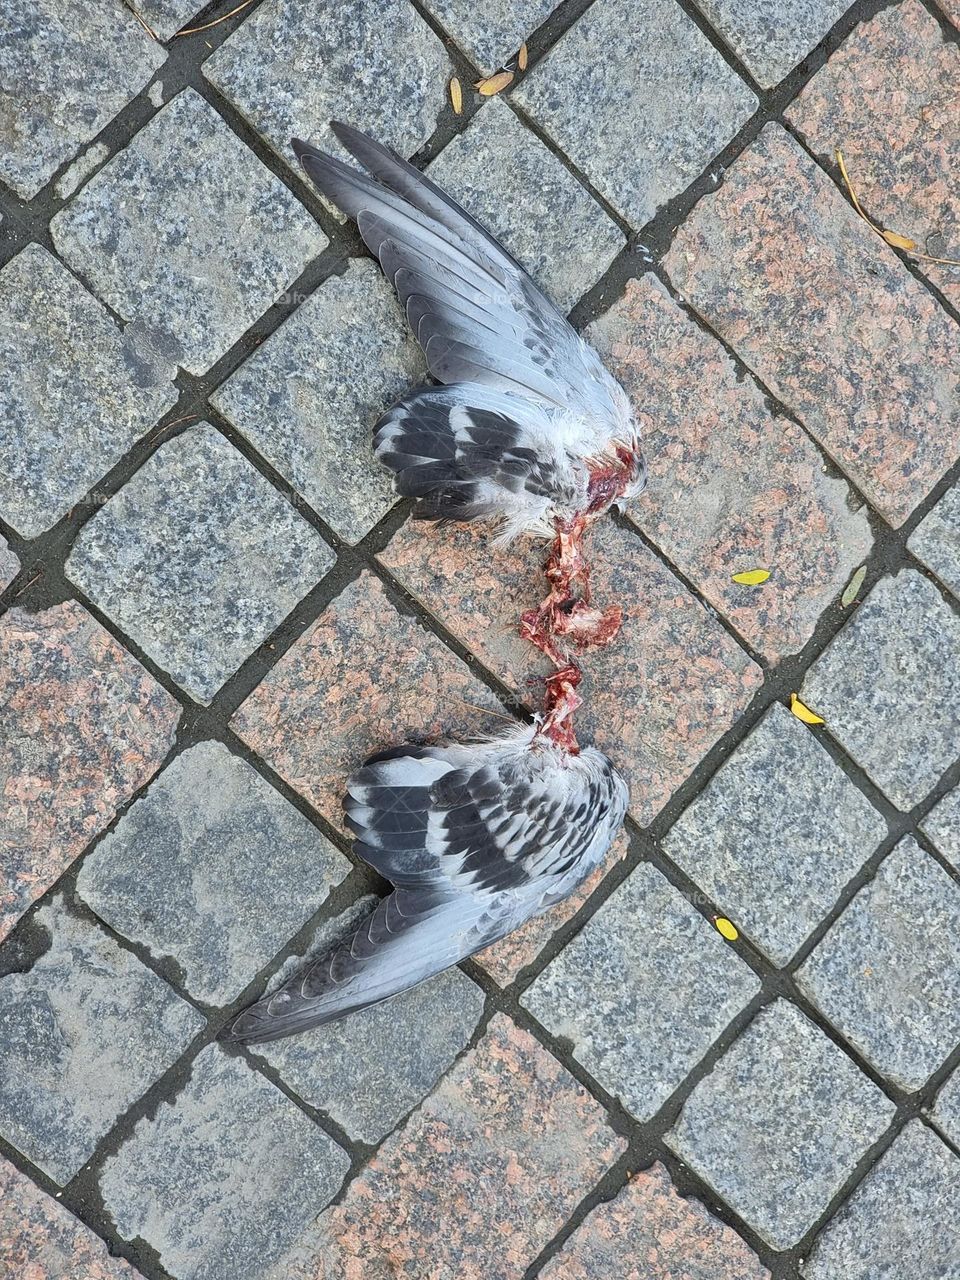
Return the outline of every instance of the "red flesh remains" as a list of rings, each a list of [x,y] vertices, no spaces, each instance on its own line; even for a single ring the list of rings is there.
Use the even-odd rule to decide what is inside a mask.
[[[573,715],[583,701],[575,691],[582,677],[580,666],[571,658],[561,641],[569,641],[577,650],[608,644],[618,634],[622,620],[622,608],[616,605],[602,611],[591,604],[590,567],[583,550],[583,537],[590,521],[604,512],[626,489],[636,475],[636,459],[632,451],[618,447],[617,460],[590,469],[587,510],[570,517],[555,517],[556,534],[544,569],[551,590],[539,607],[523,613],[519,633],[549,657],[557,670],[545,680],[544,718],[539,732],[572,754],[580,752],[573,726]]]

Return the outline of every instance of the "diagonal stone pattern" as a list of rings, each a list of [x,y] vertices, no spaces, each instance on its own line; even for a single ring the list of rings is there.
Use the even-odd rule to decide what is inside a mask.
[[[34,1276],[262,1277],[550,1280],[941,1277],[955,1264],[960,1062],[955,906],[959,889],[957,268],[891,250],[854,214],[832,155],[841,144],[866,211],[934,256],[957,256],[956,4],[903,0],[865,12],[834,0],[545,3],[365,0],[309,11],[292,0],[199,6],[195,0],[111,0],[98,8],[12,1],[0,71],[0,807],[3,901],[0,959],[1,1271]],[[486,733],[537,704],[539,667],[514,632],[545,552],[531,541],[497,549],[480,530],[412,525],[369,458],[371,422],[424,368],[388,288],[350,230],[319,208],[292,163],[291,133],[328,143],[331,117],[361,125],[400,149],[481,218],[580,325],[628,390],[652,464],[647,494],[594,532],[596,595],[626,605],[624,636],[590,661],[584,731],[631,775],[633,812],[623,839],[577,896],[456,972],[345,1023],[246,1053],[209,1044],[227,1014],[341,934],[383,886],[352,865],[338,810],[343,777],[368,751],[405,738]],[[516,80],[492,101],[470,91],[472,78],[508,64]],[[795,690],[827,723],[803,726],[787,709]],[[457,72],[466,112],[453,115],[446,82]],[[852,603],[841,592],[861,564],[868,575]],[[754,566],[771,572],[759,587],[731,580]]]

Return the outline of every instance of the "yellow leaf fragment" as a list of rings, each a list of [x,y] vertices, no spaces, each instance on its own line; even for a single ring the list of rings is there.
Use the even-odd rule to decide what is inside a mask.
[[[765,569],[758,568],[733,574],[731,579],[735,582],[742,585],[758,585],[768,580],[770,576],[770,571]]]
[[[449,84],[449,91],[452,108],[456,115],[461,115],[463,106],[462,89],[459,79],[456,77],[452,77]]]
[[[794,715],[804,723],[811,725],[821,725],[825,723],[824,719],[811,710],[803,703],[799,699],[795,693],[791,693],[790,698],[790,709]]]
[[[730,941],[736,941],[739,935],[736,927],[729,919],[722,917],[714,917],[713,920],[714,925],[724,938]]]
[[[525,41],[521,46],[518,53],[518,67],[520,71],[525,71],[528,64],[528,53]]]
[[[502,71],[476,82],[475,87],[482,96],[492,96],[499,93],[510,85],[514,78],[514,73],[509,71]]]
[[[845,608],[850,606],[856,599],[866,577],[866,565],[859,568],[854,574],[844,591],[841,597],[841,605]]]
[[[918,247],[917,243],[911,239],[891,230],[886,229],[881,232],[882,236],[887,243],[893,247],[906,251],[915,251]]]

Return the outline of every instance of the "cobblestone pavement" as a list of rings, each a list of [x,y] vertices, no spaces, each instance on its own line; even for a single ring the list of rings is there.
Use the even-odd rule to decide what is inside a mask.
[[[247,0],[217,0],[0,0],[0,1276],[36,1279],[258,1280],[960,1280],[960,269],[933,260],[960,256],[960,4],[951,0],[517,0]],[[599,596],[625,603],[623,635],[589,662],[583,734],[608,750],[633,785],[627,832],[579,896],[469,963],[347,1022],[256,1050],[220,1048],[215,1034],[232,1013],[349,925],[383,886],[352,855],[337,808],[344,777],[369,749],[411,736],[483,733],[532,704],[537,661],[513,630],[521,606],[536,602],[541,547],[497,549],[472,529],[413,527],[369,455],[370,424],[424,369],[392,294],[352,230],[319,201],[292,163],[291,133],[327,143],[331,115],[361,125],[413,157],[491,227],[589,335],[626,387],[645,430],[651,471],[646,495],[595,531]],[[924,256],[889,245],[853,210],[834,156],[838,145],[869,217],[915,241]],[[482,100],[470,84],[506,64],[517,76],[501,96]],[[453,115],[446,86],[454,73],[466,88],[463,115]],[[826,723],[808,724],[789,711],[794,693]],[[733,580],[754,567],[771,575],[758,587]]]

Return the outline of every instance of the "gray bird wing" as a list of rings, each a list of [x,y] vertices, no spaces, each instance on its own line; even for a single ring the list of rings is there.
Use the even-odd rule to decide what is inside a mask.
[[[573,890],[603,857],[623,820],[627,788],[598,751],[571,758],[554,747],[531,748],[533,730],[526,729],[504,741],[474,746],[402,748],[375,756],[349,781],[345,809],[358,854],[396,886],[348,941],[234,1019],[225,1038],[250,1042],[269,1040],[331,1021],[403,991],[492,943]]]
[[[413,166],[360,131],[339,123],[331,124],[337,139],[369,173],[365,174],[295,138],[292,145],[306,173],[325,196],[358,225],[361,236],[395,286],[413,330],[423,348],[431,374],[441,383],[474,383],[536,399],[565,409],[572,418],[606,426],[609,439],[628,427],[630,417],[626,397],[591,347],[585,343],[515,260],[479,224]]]
[[[421,387],[394,405],[378,422],[374,434],[375,454],[394,473],[397,493],[417,499],[415,513],[418,518],[464,520],[498,517],[521,528],[551,534],[550,514],[555,510],[585,505],[586,470],[573,462],[552,431],[550,415],[540,403],[476,384],[455,384],[445,387]]]

